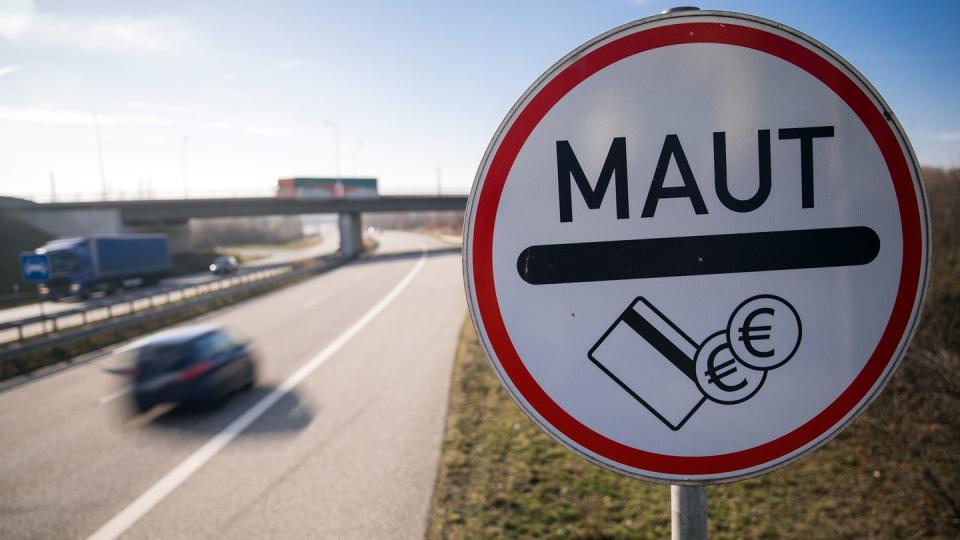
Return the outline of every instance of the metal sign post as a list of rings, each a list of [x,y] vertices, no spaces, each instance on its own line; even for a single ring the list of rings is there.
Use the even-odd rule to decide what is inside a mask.
[[[48,281],[51,277],[51,272],[50,261],[47,255],[28,252],[20,253],[21,273],[21,277],[24,281],[31,282],[40,283]],[[42,327],[44,332],[46,332],[46,324],[44,307],[45,297],[40,297],[38,304]]]
[[[918,166],[905,133],[878,92],[842,58],[814,40],[779,23],[737,13],[682,10],[624,25],[589,41],[553,65],[521,96],[492,139],[476,176],[465,220],[463,265],[470,311],[481,345],[505,388],[529,417],[569,450],[618,473],[671,486],[674,538],[706,538],[706,484],[733,481],[769,472],[809,454],[845,428],[876,396],[900,362],[917,323],[928,273],[929,240],[926,203]]]
[[[671,518],[672,540],[707,540],[707,487],[702,485],[671,485]]]

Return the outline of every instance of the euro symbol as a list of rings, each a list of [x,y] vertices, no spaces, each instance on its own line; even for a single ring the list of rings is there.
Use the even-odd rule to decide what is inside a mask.
[[[769,358],[775,354],[775,350],[761,351],[756,349],[753,345],[753,341],[765,340],[769,340],[770,336],[771,326],[754,326],[752,322],[754,318],[760,315],[766,315],[773,316],[775,312],[774,308],[766,307],[762,307],[751,312],[746,318],[743,325],[738,330],[739,335],[738,340],[744,343],[744,347],[753,355],[760,358]]]
[[[766,378],[766,371],[752,369],[740,362],[733,354],[725,331],[719,331],[708,338],[698,347],[694,361],[697,386],[708,399],[721,404],[733,404],[742,402],[750,398],[759,390]]]
[[[707,379],[708,384],[713,384],[720,390],[724,392],[733,392],[739,390],[748,384],[746,379],[741,379],[739,383],[731,385],[723,382],[724,378],[737,372],[736,361],[731,358],[719,365],[715,365],[716,357],[724,348],[718,348],[711,352],[707,360],[706,366],[707,370],[703,372]]]

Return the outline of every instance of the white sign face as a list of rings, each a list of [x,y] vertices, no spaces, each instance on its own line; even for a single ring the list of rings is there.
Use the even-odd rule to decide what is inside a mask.
[[[520,100],[503,123],[481,163],[468,208],[464,266],[471,312],[482,344],[507,389],[526,412],[557,440],[594,462],[624,474],[665,482],[725,482],[771,470],[816,448],[849,423],[879,391],[904,352],[918,315],[926,278],[928,246],[925,200],[910,144],[878,94],[838,56],[793,30],[748,16],[717,12],[688,12],[638,21],[593,40],[551,68]]]

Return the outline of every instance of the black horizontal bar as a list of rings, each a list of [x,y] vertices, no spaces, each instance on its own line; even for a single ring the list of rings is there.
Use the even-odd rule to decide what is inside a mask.
[[[800,230],[594,242],[530,246],[521,252],[517,261],[517,268],[521,278],[533,285],[752,272],[861,265],[874,261],[881,245],[877,234],[867,226]]]

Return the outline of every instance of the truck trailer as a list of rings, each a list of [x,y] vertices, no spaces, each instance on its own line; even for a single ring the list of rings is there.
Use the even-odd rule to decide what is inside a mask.
[[[96,292],[108,293],[123,287],[155,284],[171,270],[172,265],[166,236],[161,234],[118,234],[56,239],[35,250],[36,254],[47,255],[50,267],[50,280],[40,285],[40,292],[54,298],[69,296],[87,297]]]

